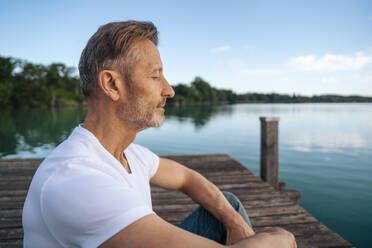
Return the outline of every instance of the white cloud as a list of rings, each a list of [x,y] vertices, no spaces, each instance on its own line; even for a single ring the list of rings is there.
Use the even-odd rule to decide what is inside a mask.
[[[256,62],[255,57],[235,57],[227,58],[222,57],[218,60],[211,61],[216,64],[214,67],[207,63],[202,71],[199,67],[199,71],[207,72],[201,75],[208,79],[218,87],[226,87],[226,82],[230,83],[228,87],[234,89],[237,93],[254,92],[273,92],[289,94],[295,93],[307,96],[325,94],[358,95],[372,96],[372,47],[370,47],[360,53],[352,53],[348,56],[339,54],[334,56],[344,58],[350,58],[357,64],[362,62],[356,62],[354,61],[364,57],[369,61],[360,70],[355,69],[330,71],[310,71],[298,70],[288,66],[289,57],[273,62],[263,64],[261,61]],[[314,59],[315,63],[319,61],[329,61],[328,56],[319,56]],[[348,67],[356,68],[358,66],[351,63]]]
[[[296,69],[308,71],[338,71],[353,70],[357,70],[361,69],[372,62],[372,56],[368,56],[361,52],[360,52],[350,56],[344,55],[326,54],[325,56],[318,58],[312,55],[301,56],[293,58],[288,61],[288,65]]]
[[[333,77],[322,77],[321,80],[322,83],[336,83],[339,81]]]
[[[223,46],[219,47],[213,48],[209,50],[211,53],[217,53],[230,51],[232,48],[231,46]]]

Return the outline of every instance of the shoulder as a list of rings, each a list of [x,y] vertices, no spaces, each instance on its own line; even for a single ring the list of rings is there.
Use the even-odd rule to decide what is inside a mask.
[[[94,152],[95,148],[93,143],[88,140],[86,140],[81,137],[77,137],[71,136],[66,140],[56,147],[53,151],[47,158],[47,159],[54,158],[58,158],[62,157],[66,159],[71,158],[75,158],[79,157],[82,158],[89,159],[90,155]]]

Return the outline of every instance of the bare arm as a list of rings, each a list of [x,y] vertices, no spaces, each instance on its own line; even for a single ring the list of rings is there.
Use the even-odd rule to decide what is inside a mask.
[[[101,248],[146,248],[150,247],[157,248],[169,247],[176,248],[193,248],[197,247],[210,248],[220,248],[224,247],[237,248],[296,248],[293,236],[292,237],[282,229],[273,229],[266,232],[262,232],[229,246],[225,246],[177,227],[167,222],[155,215],[151,214],[140,219],[130,225],[119,232],[99,246]]]
[[[244,221],[241,216],[240,216],[226,199],[218,188],[204,177],[197,172],[169,159],[161,158],[158,171],[151,179],[150,183],[169,189],[180,190],[192,198],[193,200],[201,205],[213,214],[213,215],[227,226],[237,225]]]
[[[227,232],[227,244],[233,243],[249,236],[254,235],[254,232],[248,225],[241,216],[231,205],[217,187],[197,172],[169,159],[161,158],[158,171],[151,180],[151,183],[165,188],[179,190],[190,196],[193,200],[201,205],[205,208],[226,226]]]
[[[138,220],[122,230],[101,245],[100,248],[146,248],[150,247],[159,248],[165,247],[184,248],[204,247],[207,248],[219,248],[223,246],[213,241],[184,230],[165,221],[156,215],[150,214]]]

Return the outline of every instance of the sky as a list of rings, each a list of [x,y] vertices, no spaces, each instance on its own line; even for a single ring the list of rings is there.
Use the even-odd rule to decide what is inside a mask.
[[[165,76],[172,85],[183,83],[189,84],[196,76],[200,76],[214,87],[234,90],[238,93],[254,92],[310,95],[329,94],[372,96],[372,0],[311,0],[306,1],[296,0],[280,0],[241,1],[235,0],[191,1],[139,1],[95,1],[91,0],[37,1],[0,0],[0,55],[24,59],[34,63],[49,64],[55,62],[61,62],[76,68],[82,51],[91,35],[97,30],[99,26],[112,21],[136,20],[151,21],[157,26],[159,33],[159,49],[163,63]]]

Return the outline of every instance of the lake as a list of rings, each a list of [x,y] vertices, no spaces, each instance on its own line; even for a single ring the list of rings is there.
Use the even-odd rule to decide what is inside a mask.
[[[234,105],[166,107],[166,123],[160,128],[153,128],[138,134],[135,142],[145,146],[160,155],[227,153],[259,176],[260,127],[259,116],[280,117],[279,128],[279,145],[280,181],[287,182],[287,188],[300,190],[302,194],[300,205],[330,228],[358,247],[370,247],[372,243],[371,231],[372,223],[372,104],[348,103],[344,104],[238,104]],[[82,108],[63,108],[54,110],[38,109],[0,110],[0,158],[20,158],[45,157],[54,147],[65,139],[76,125],[84,120],[86,110]]]

